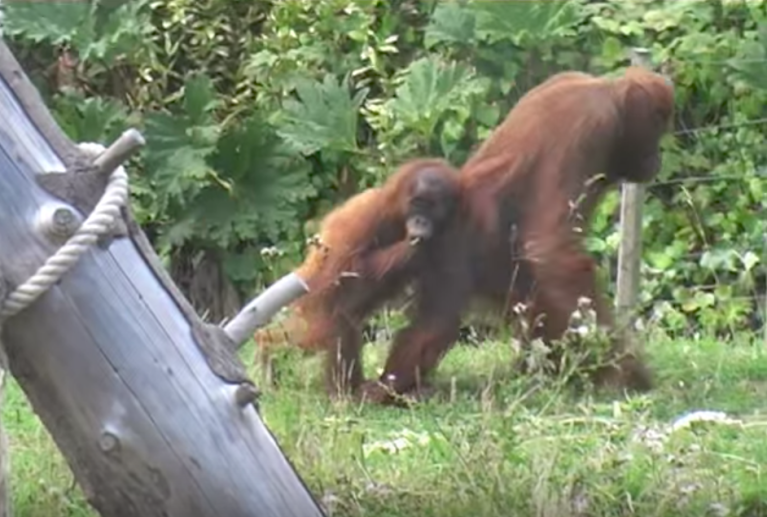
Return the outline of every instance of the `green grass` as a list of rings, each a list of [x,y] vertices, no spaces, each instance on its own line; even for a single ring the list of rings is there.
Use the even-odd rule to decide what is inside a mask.
[[[767,414],[767,355],[761,342],[711,340],[690,342],[656,339],[649,348],[659,387],[649,396],[629,398],[605,395],[576,394],[554,381],[543,384],[529,378],[511,378],[511,349],[501,344],[488,344],[482,348],[458,347],[445,359],[438,373],[438,396],[411,409],[390,409],[329,402],[322,393],[318,359],[289,354],[278,362],[279,387],[264,389],[261,412],[283,447],[318,498],[334,509],[333,515],[356,516],[482,517],[487,516],[642,516],[767,515]],[[15,384],[10,384],[3,413],[12,449],[12,488],[16,517],[91,516],[66,465]],[[701,423],[671,432],[667,428],[678,416],[693,410],[725,411],[736,423]],[[366,350],[370,375],[381,362],[384,346],[371,346]],[[250,350],[243,356],[252,364]]]

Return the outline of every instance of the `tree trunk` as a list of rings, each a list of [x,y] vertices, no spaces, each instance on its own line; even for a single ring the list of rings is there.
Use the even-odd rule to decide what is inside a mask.
[[[217,253],[207,249],[200,250],[192,256],[191,246],[184,246],[175,250],[171,258],[169,269],[170,276],[202,319],[213,323],[217,323],[231,317],[238,312],[241,307],[241,301],[236,289],[225,273]]]
[[[220,328],[202,323],[167,275],[140,229],[126,210],[112,237],[86,250],[74,267],[32,304],[2,323],[1,337],[10,370],[65,457],[88,500],[103,517],[315,517],[324,515],[251,404],[255,392],[234,352],[234,344]],[[0,41],[0,192],[0,291],[10,291],[30,278],[60,245],[39,227],[40,214],[53,205],[75,208],[75,214],[85,218],[95,203],[92,190],[99,180],[82,153],[63,135],[7,47]]]

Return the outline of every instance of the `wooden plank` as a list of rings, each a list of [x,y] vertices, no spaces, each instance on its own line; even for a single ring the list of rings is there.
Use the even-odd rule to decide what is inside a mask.
[[[2,336],[9,368],[65,457],[90,503],[104,516],[181,517],[311,517],[324,515],[251,404],[240,408],[233,397],[238,384],[228,382],[212,371],[192,328],[198,325],[162,281],[164,273],[151,269],[152,262],[134,236],[115,239],[106,249],[97,246],[89,250],[63,279],[22,312],[3,323]],[[4,45],[0,45],[0,155],[0,279],[12,287],[28,279],[57,247],[33,229],[36,214],[46,203],[59,202],[36,183],[35,174],[66,169],[64,158],[72,154],[73,145],[62,136],[37,96]]]
[[[624,183],[622,187],[620,217],[620,233],[621,237],[618,258],[616,305],[616,310],[622,325],[630,322],[638,299],[641,259],[642,204],[644,197],[644,186],[636,183]]]

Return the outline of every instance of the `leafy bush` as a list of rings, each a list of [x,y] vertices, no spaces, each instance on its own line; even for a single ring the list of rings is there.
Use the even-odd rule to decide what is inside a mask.
[[[762,318],[755,302],[764,292],[764,223],[762,219],[765,161],[763,107],[767,88],[767,9],[763,0],[633,0],[518,2],[383,0],[295,0],[239,2],[231,0],[136,1],[95,6],[83,3],[11,3],[6,6],[5,34],[67,133],[75,140],[110,140],[131,124],[141,128],[150,144],[132,169],[134,205],[140,221],[194,303],[203,310],[222,305],[206,293],[205,284],[183,276],[199,277],[201,256],[214,265],[211,275],[223,275],[245,295],[296,265],[314,220],[356,190],[378,183],[404,159],[417,155],[438,155],[460,165],[526,90],[557,71],[575,69],[608,74],[627,64],[627,48],[636,45],[649,47],[656,62],[668,63],[677,88],[676,136],[664,140],[664,165],[659,180],[649,188],[645,209],[642,300],[647,311],[671,332],[705,329],[730,333]],[[593,221],[589,246],[611,272],[618,244],[616,193],[600,208]],[[221,307],[211,311],[212,318],[224,316]]]

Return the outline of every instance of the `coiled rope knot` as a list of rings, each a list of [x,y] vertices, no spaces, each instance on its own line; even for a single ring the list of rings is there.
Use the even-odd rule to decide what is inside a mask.
[[[111,231],[113,225],[120,215],[120,209],[127,203],[129,190],[127,174],[122,166],[117,166],[110,175],[103,195],[83,223],[69,239],[28,279],[16,288],[3,300],[0,309],[0,323],[26,308],[66,274],[99,238]],[[79,149],[95,159],[105,151],[106,147],[97,143],[86,142],[78,144]]]

